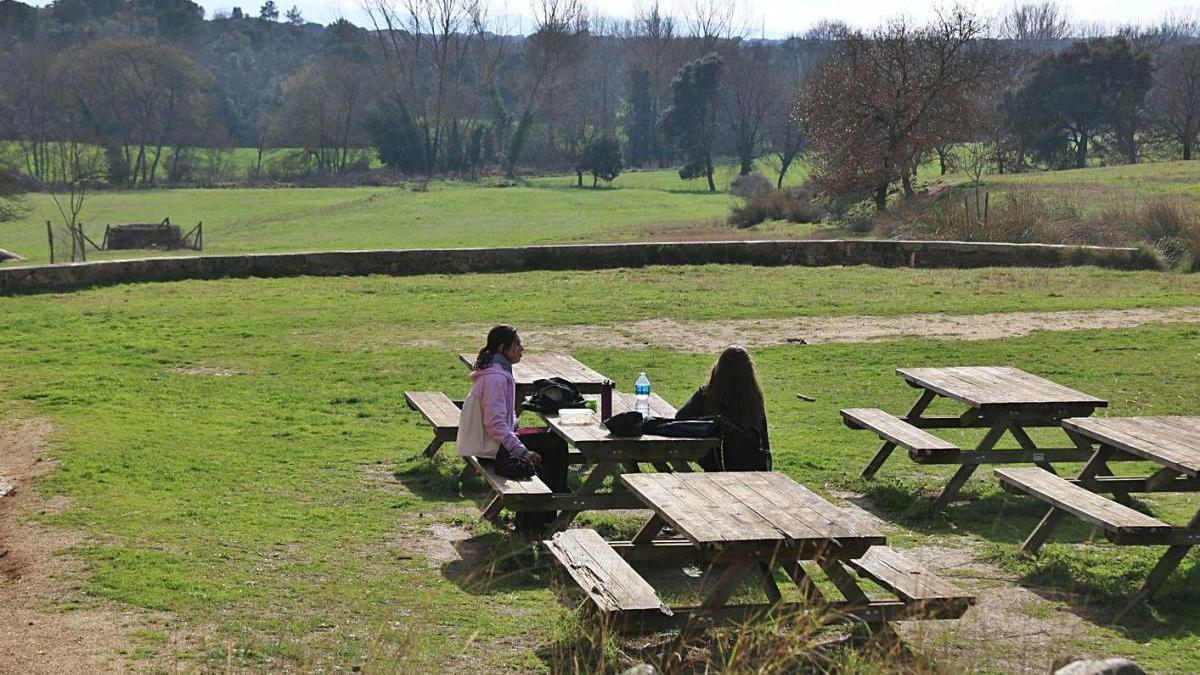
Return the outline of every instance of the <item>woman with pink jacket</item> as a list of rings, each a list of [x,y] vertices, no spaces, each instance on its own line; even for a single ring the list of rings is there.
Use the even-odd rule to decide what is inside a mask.
[[[500,324],[489,331],[485,345],[480,351],[471,373],[471,390],[463,404],[456,443],[457,455],[495,459],[495,473],[508,478],[521,479],[536,475],[556,493],[567,492],[567,447],[565,441],[550,432],[534,428],[520,429],[517,425],[518,412],[512,367],[522,359],[523,346],[515,328]],[[517,518],[517,529],[537,533],[556,516],[555,512],[521,512]]]

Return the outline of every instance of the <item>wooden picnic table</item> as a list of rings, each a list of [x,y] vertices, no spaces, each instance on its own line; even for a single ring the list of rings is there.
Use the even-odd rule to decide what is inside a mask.
[[[516,382],[517,398],[521,399],[532,393],[534,383],[539,380],[560,377],[574,384],[582,394],[598,394],[601,398],[601,410],[611,409],[611,397],[614,383],[608,378],[567,354],[555,353],[526,353],[519,362],[513,365],[513,375]],[[474,366],[477,355],[464,353],[459,355],[460,361],[469,368]]]
[[[918,399],[902,418],[876,409],[848,409],[841,412],[847,426],[875,431],[884,442],[861,474],[868,479],[874,475],[898,445],[906,448],[914,461],[927,464],[956,464],[961,465],[938,498],[938,504],[951,500],[981,464],[1031,463],[1053,472],[1052,462],[1085,462],[1091,453],[1073,445],[1069,447],[1038,447],[1025,429],[1039,427],[1059,427],[1064,418],[1090,416],[1095,409],[1108,406],[1107,401],[1075,390],[1014,367],[986,366],[965,367],[899,368],[895,371],[911,386],[921,390]],[[925,431],[932,428],[978,428],[987,430],[973,449],[964,450]],[[966,410],[958,415],[925,415],[926,408],[939,396],[964,404]],[[1017,441],[1018,448],[995,448],[1006,432]]]
[[[689,473],[621,474],[620,481],[654,513],[630,542],[604,542],[593,531],[574,529],[559,533],[544,544],[604,612],[635,619],[640,627],[654,629],[668,625],[685,626],[696,622],[739,622],[761,614],[803,611],[824,622],[852,620],[875,624],[906,617],[960,616],[974,599],[885,546],[885,536],[848,518],[841,510],[784,474],[772,472],[724,472],[716,473]],[[708,561],[709,571],[721,574],[698,607],[667,607],[650,585],[628,563],[632,561],[686,561]],[[729,604],[736,589],[751,575],[757,575],[767,603]],[[816,586],[801,561],[815,561],[846,601],[829,601]],[[882,585],[901,599],[876,600],[869,597],[851,570]],[[799,589],[801,602],[785,602],[773,572],[779,567]],[[683,539],[658,539],[663,527],[670,525]]]
[[[709,452],[720,447],[720,439],[667,437],[649,434],[633,437],[613,436],[601,423],[600,413],[594,411],[588,424],[563,424],[557,415],[542,415],[550,429],[579,451],[587,461],[583,483],[573,494],[577,502],[576,508],[563,508],[558,517],[549,527],[550,531],[565,529],[581,511],[606,508],[637,508],[640,504],[616,484],[613,492],[602,492],[605,480],[621,471],[638,472],[641,464],[650,464],[660,472],[691,471],[690,463],[697,463]],[[653,392],[649,402],[652,416],[674,418],[677,409]],[[635,396],[624,392],[612,394],[613,414],[634,410]]]
[[[1129,494],[1136,492],[1200,492],[1200,416],[1166,416],[1156,417],[1069,418],[1061,424],[1080,449],[1092,455],[1074,480],[1066,480],[1036,469],[997,470],[996,474],[1007,489],[1030,494],[1050,503],[1050,509],[1022,545],[1023,550],[1033,553],[1039,549],[1065,514],[1072,514],[1103,529],[1110,542],[1129,545],[1164,545],[1168,546],[1140,589],[1118,616],[1153,595],[1193,546],[1200,543],[1200,509],[1184,527],[1176,527],[1128,507]],[[1149,476],[1113,476],[1107,464],[1118,459],[1150,461],[1163,467]],[[1098,493],[1113,493],[1117,501],[1104,498]]]

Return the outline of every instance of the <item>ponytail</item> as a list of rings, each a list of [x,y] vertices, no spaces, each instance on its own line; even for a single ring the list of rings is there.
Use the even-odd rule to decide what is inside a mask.
[[[480,350],[474,364],[473,369],[477,370],[489,366],[495,355],[513,344],[517,338],[517,330],[510,325],[497,325],[490,330],[487,337],[485,346]]]

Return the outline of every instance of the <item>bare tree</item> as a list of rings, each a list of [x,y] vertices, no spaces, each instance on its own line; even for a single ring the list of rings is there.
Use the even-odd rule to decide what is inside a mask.
[[[461,140],[478,120],[472,113],[478,106],[470,106],[466,99],[479,94],[479,82],[474,78],[478,71],[471,67],[470,57],[476,54],[472,43],[480,34],[486,8],[476,0],[402,0],[399,6],[387,0],[362,0],[362,7],[375,29],[387,74],[397,100],[419,127],[426,152],[424,164],[429,173],[458,167],[462,160],[453,152],[461,148]]]
[[[720,43],[745,32],[745,27],[741,22],[737,0],[691,0],[685,9],[689,35],[696,44],[694,54],[698,56],[715,51]]]
[[[1070,24],[1067,10],[1052,0],[1045,0],[1041,2],[1032,3],[1012,4],[1002,15],[999,22],[999,37],[1013,41],[1021,48],[1036,51],[1041,51],[1068,36]]]
[[[969,107],[968,93],[991,76],[992,59],[976,47],[983,28],[980,22],[965,10],[957,9],[918,29],[898,18],[869,34],[849,34],[835,54],[820,68],[806,90],[799,114],[816,155],[815,178],[831,194],[846,194],[868,189],[873,191],[877,210],[885,210],[889,184],[901,180],[906,197],[914,196],[910,172],[919,159],[944,140],[950,119],[960,119]]]
[[[551,104],[545,93],[559,89],[564,72],[586,46],[585,37],[588,31],[588,16],[580,0],[536,0],[533,9],[536,30],[525,39],[524,50],[525,73],[521,87],[522,95],[521,113],[509,138],[505,155],[505,171],[507,176],[515,177],[516,170],[526,146],[537,111]]]
[[[331,56],[309,63],[284,84],[284,104],[278,115],[277,128],[290,139],[300,142],[320,173],[341,173],[362,155],[365,144],[363,120],[368,97],[362,71],[358,64],[336,56]]]
[[[85,107],[104,144],[120,146],[124,163],[130,170],[128,178],[134,185],[151,185],[157,180],[157,169],[165,147],[178,144],[202,122],[201,117],[211,110],[210,91],[213,81],[211,75],[179,50],[169,45],[141,40],[101,40],[90,44],[69,56],[74,62],[75,77],[71,78],[73,92]],[[117,180],[116,176],[110,170],[110,180]]]
[[[732,135],[739,164],[739,175],[747,175],[754,170],[754,162],[760,153],[769,115],[780,110],[776,103],[782,96],[786,101],[786,93],[780,92],[771,76],[772,65],[770,48],[762,45],[742,45],[730,51],[726,62],[728,73],[726,81],[728,92],[723,101],[727,109],[724,118]]]
[[[669,88],[672,77],[682,64],[684,59],[682,44],[673,18],[664,12],[658,0],[651,0],[650,4],[638,6],[635,11],[635,19],[624,29],[624,41],[627,46],[627,62],[631,73],[642,70],[649,82],[648,93],[648,110],[643,112],[650,120],[657,120],[665,106],[664,102],[669,98]],[[650,150],[659,168],[666,166],[665,146],[656,130],[650,133]]]
[[[1183,160],[1190,160],[1200,131],[1200,43],[1179,44],[1161,52],[1158,59],[1158,69],[1154,84],[1147,96],[1147,108],[1152,126],[1157,134],[1180,144]]]

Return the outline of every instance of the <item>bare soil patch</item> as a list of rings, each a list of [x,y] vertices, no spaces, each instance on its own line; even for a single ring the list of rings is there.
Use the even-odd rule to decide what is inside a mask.
[[[576,325],[556,327],[522,326],[524,341],[540,350],[564,350],[586,347],[628,349],[663,348],[684,351],[711,353],[731,344],[757,348],[788,344],[816,344],[824,342],[879,342],[914,337],[960,340],[981,340],[1023,336],[1038,331],[1060,331],[1127,328],[1156,323],[1200,323],[1200,306],[1158,309],[1092,310],[1048,312],[1017,312],[970,315],[924,314],[889,317],[868,316],[818,317],[692,322],[679,322],[669,319],[652,319],[617,325]],[[441,339],[427,337],[402,342],[402,346],[422,348],[449,347],[468,336],[474,339],[487,332],[489,326],[456,323]]]
[[[203,640],[203,632],[180,624],[170,614],[129,608],[86,596],[80,589],[84,567],[79,560],[61,552],[84,541],[80,534],[31,522],[30,514],[59,512],[68,505],[64,498],[43,499],[32,486],[55,465],[45,454],[53,426],[47,418],[7,419],[0,431],[0,482],[12,486],[6,495],[0,490],[0,615],[0,671],[30,673],[164,671],[177,663],[171,656],[181,650],[193,651]],[[166,636],[166,641],[139,642],[134,634]]]

